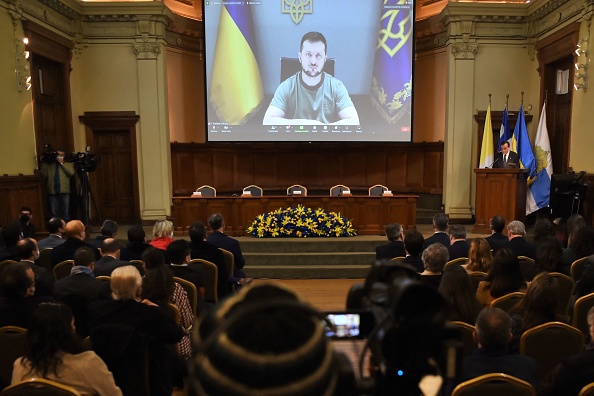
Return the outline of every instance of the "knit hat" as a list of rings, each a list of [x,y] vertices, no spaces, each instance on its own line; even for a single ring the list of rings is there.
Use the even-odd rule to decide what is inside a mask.
[[[302,301],[294,291],[279,284],[266,283],[244,288],[236,295],[225,301],[219,308],[202,319],[195,331],[194,338],[196,354],[193,359],[193,375],[195,392],[200,395],[233,396],[245,395],[296,396],[333,395],[337,380],[337,371],[335,359],[330,343],[325,336],[322,315]]]

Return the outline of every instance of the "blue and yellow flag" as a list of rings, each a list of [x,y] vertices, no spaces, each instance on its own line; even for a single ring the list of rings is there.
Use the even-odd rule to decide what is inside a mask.
[[[395,6],[408,4],[406,0],[383,0],[378,37],[375,55],[375,59],[371,91],[371,100],[382,116],[391,124],[395,124],[405,114],[410,111],[412,88],[412,43],[413,21],[412,9],[401,9]]]
[[[497,152],[501,152],[500,148],[501,144],[505,141],[509,142],[512,136],[512,132],[509,127],[508,124],[508,115],[507,106],[506,106],[503,113],[502,118],[502,123],[500,129],[500,135],[498,143]],[[510,145],[511,147],[511,142]]]
[[[263,98],[263,90],[262,81],[257,59],[256,43],[251,11],[251,7],[247,5],[222,4],[211,79],[209,98],[220,120],[233,125],[244,124],[259,108]]]

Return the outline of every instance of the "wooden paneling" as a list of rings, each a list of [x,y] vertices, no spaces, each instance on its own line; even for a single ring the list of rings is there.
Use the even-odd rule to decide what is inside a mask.
[[[39,231],[45,229],[45,212],[46,208],[43,191],[44,183],[42,179],[39,175],[25,176],[0,176],[0,227],[10,221],[16,221],[19,217],[21,206],[27,206],[31,208],[33,217],[32,221],[36,226]]]
[[[366,192],[371,185],[384,184],[397,193],[418,193],[443,194],[443,143],[388,144],[303,144],[293,143],[277,144],[261,143],[217,144],[171,143],[173,196],[189,196],[199,185],[208,184],[216,188],[218,195],[229,195],[240,192],[246,185],[255,184],[263,188],[266,194],[277,194],[293,184],[303,184],[312,193],[324,193],[335,184],[345,184],[355,192]]]

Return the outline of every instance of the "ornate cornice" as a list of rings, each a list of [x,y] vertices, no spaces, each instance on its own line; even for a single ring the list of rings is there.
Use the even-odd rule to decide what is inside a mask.
[[[456,60],[474,60],[474,59],[478,52],[478,44],[473,44],[462,42],[464,43],[456,43],[452,45],[451,50],[452,54]]]
[[[139,60],[157,59],[157,58],[161,51],[159,43],[142,43],[140,44],[133,44],[133,51],[136,55]]]

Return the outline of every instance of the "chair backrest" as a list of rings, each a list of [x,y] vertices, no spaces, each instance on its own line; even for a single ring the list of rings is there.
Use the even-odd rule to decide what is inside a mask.
[[[587,339],[589,336],[589,327],[587,322],[587,318],[588,312],[594,305],[594,293],[592,293],[579,298],[575,303],[573,311],[572,326],[576,328],[582,332]]]
[[[344,185],[338,184],[340,185],[336,185],[330,188],[330,196],[342,196],[343,192],[348,191],[350,192],[350,188]]]
[[[592,382],[582,388],[579,393],[578,396],[594,396],[594,382]]]
[[[0,389],[10,385],[13,371],[13,365],[16,359],[24,354],[25,350],[25,345],[26,329],[14,326],[0,327]]]
[[[307,188],[301,185],[293,185],[287,188],[287,195],[296,195],[307,196]]]
[[[246,186],[243,190],[243,193],[249,192],[251,195],[255,197],[259,197],[263,196],[263,190],[261,187],[254,185],[248,185],[250,186]]]
[[[493,307],[499,308],[509,313],[513,307],[525,297],[525,293],[519,292],[513,292],[500,297],[495,299],[491,302],[490,306]]]
[[[369,188],[369,196],[382,196],[384,192],[389,190],[387,187],[379,184],[378,184]]]
[[[468,262],[468,258],[466,257],[461,257],[449,261],[444,265],[444,269],[451,265],[462,265],[467,263]]]
[[[570,301],[575,289],[575,284],[574,280],[570,277],[566,275],[556,272],[552,272],[548,274],[557,279],[558,283],[558,297],[556,311],[559,315],[567,316]]]
[[[199,187],[194,191],[199,192],[200,192],[202,197],[216,197],[216,189],[213,187],[208,185],[204,185]]]
[[[570,270],[571,277],[577,282],[581,277],[584,271],[585,267],[587,263],[588,256],[584,257],[574,261],[571,265]]]
[[[169,303],[167,305],[163,306],[163,307],[170,317],[174,320],[176,324],[180,325],[180,313],[178,308],[175,304]]]
[[[522,276],[524,280],[530,282],[538,272],[538,268],[534,259],[524,256],[518,256],[518,259]]]
[[[218,293],[217,289],[218,281],[218,269],[215,264],[209,261],[201,259],[194,259],[190,261],[189,265],[200,265],[204,274],[205,278],[205,287],[204,300],[207,301],[218,302]]]
[[[281,57],[280,60],[281,67],[280,70],[280,83],[303,69],[300,63],[298,58]],[[333,76],[334,76],[335,62],[335,58],[327,58],[324,67],[323,71]]]
[[[51,271],[52,267],[51,254],[53,250],[53,248],[45,248],[40,251],[39,256],[37,260],[38,265],[42,267],[46,268]]]
[[[234,254],[229,251],[225,249],[221,248],[218,249],[223,253],[226,268],[229,276],[233,276],[234,274]]]
[[[397,257],[393,257],[395,258],[390,259],[390,261],[396,261],[403,260],[407,257],[399,256]]]
[[[59,263],[55,266],[54,265],[53,272],[54,280],[56,281],[65,277],[69,276],[72,269],[74,265],[74,261],[72,260],[66,260]]]
[[[102,275],[100,276],[96,276],[96,279],[103,281],[105,281],[110,282],[111,278],[110,276]]]
[[[487,273],[480,271],[472,271],[468,273],[470,279],[473,286],[473,292],[476,293],[479,283],[485,279],[487,275]]]
[[[536,393],[533,387],[527,382],[513,376],[501,373],[492,373],[477,377],[471,380],[459,384],[453,391],[452,396],[489,396],[494,395],[517,396],[535,396]]]
[[[182,278],[177,277],[173,277],[173,280],[179,284],[183,287],[187,294],[188,298],[194,317],[197,318],[198,292],[196,287],[193,283],[186,280]]]
[[[559,322],[549,322],[526,330],[522,335],[520,341],[520,353],[527,356],[531,357],[536,361],[539,380],[543,381],[558,364],[566,358],[582,351],[584,346],[584,336],[580,331],[569,325]]]
[[[467,323],[459,321],[452,321],[451,324],[459,328],[462,334],[462,339],[464,347],[463,348],[463,357],[471,356],[474,350],[478,348],[478,346],[474,338],[473,334],[475,330],[475,327]]]
[[[36,378],[30,378],[4,389],[0,394],[3,396],[54,396],[80,396],[81,394],[73,388],[48,379]]]

